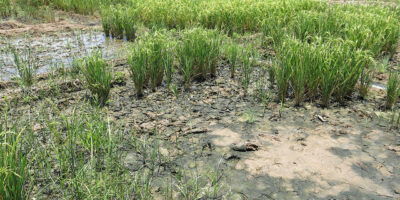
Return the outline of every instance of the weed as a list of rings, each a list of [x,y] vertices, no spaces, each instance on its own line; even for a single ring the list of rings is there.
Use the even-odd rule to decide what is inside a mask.
[[[91,56],[84,59],[84,63],[81,70],[86,82],[88,88],[91,92],[102,108],[106,103],[109,98],[111,88],[112,74],[108,64],[106,62],[102,57],[101,52],[94,52]]]
[[[112,83],[118,85],[124,85],[125,83],[125,73],[120,71],[118,71],[114,73],[113,79]]]
[[[246,112],[244,116],[245,116],[246,120],[247,123],[250,124],[254,124],[255,120],[255,115],[253,111],[250,110]]]

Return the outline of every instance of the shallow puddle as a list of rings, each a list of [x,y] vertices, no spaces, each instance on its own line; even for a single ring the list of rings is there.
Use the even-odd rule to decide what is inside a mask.
[[[69,67],[71,64],[74,58],[87,55],[94,50],[98,49],[102,51],[105,58],[114,58],[118,56],[118,49],[122,47],[123,41],[106,37],[102,32],[96,31],[75,31],[73,32],[67,32],[47,34],[36,37],[32,37],[28,35],[18,37],[6,38],[1,38],[0,43],[0,81],[10,80],[13,77],[18,76],[14,62],[14,57],[11,51],[11,48],[15,48],[22,55],[29,50],[38,68],[36,72],[37,74],[41,74],[49,72],[56,67]]]

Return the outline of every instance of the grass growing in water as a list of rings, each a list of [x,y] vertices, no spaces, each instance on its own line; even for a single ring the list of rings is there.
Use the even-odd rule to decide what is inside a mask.
[[[95,52],[89,57],[83,59],[82,68],[81,70],[84,77],[88,89],[90,90],[94,97],[101,107],[105,106],[106,102],[108,101],[111,87],[112,77],[112,73],[110,68],[106,61],[102,57],[101,52]]]
[[[14,58],[14,63],[16,67],[20,82],[21,85],[25,87],[29,88],[33,85],[35,76],[36,74],[36,70],[37,66],[36,65],[30,49],[25,50],[21,56],[13,47],[12,49],[11,47]]]

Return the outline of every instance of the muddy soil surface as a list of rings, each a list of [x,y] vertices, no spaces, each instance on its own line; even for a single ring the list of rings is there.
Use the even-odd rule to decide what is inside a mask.
[[[196,173],[217,165],[222,172],[224,186],[233,193],[232,199],[400,199],[400,136],[398,130],[390,129],[386,120],[377,117],[379,113],[387,113],[379,110],[384,102],[382,90],[373,90],[368,100],[360,100],[356,97],[346,105],[334,105],[329,109],[320,108],[317,103],[306,103],[301,107],[292,107],[290,101],[282,107],[277,103],[272,101],[265,107],[250,95],[246,96],[237,79],[229,79],[229,69],[220,65],[217,79],[210,79],[206,82],[196,83],[187,91],[180,90],[177,97],[163,86],[152,92],[147,89],[144,99],[137,99],[132,81],[128,77],[125,64],[120,62],[113,69],[126,73],[126,78],[123,84],[114,84],[111,95],[111,102],[104,111],[120,128],[133,128],[142,136],[161,139],[160,152],[173,160],[170,164]],[[29,103],[20,102],[10,112],[10,116],[24,116],[27,112],[35,114],[46,98],[51,98],[63,114],[70,112],[88,98],[88,92],[77,79],[60,83],[61,93],[59,97],[40,97]],[[6,94],[11,98],[22,99],[24,95],[11,86],[0,90],[1,97]],[[137,166],[135,151],[127,149],[126,154],[125,165],[134,170]],[[171,166],[157,176],[154,182],[159,183],[166,180],[172,169]],[[33,96],[38,96],[49,89],[44,82],[33,89]],[[153,196],[162,196],[155,189]]]

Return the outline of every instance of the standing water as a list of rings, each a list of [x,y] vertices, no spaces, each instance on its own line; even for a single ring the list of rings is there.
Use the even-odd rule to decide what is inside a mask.
[[[15,48],[17,52],[21,53],[29,49],[36,65],[38,66],[36,73],[41,74],[49,72],[55,66],[69,67],[74,59],[88,55],[94,50],[99,50],[103,52],[104,57],[108,59],[115,58],[119,55],[117,50],[122,46],[122,41],[106,37],[102,32],[96,31],[75,31],[73,32],[60,32],[33,37],[30,35],[21,36],[9,38],[2,38],[0,41],[0,81],[7,81],[17,76],[16,67],[14,63],[14,57],[11,49]]]

